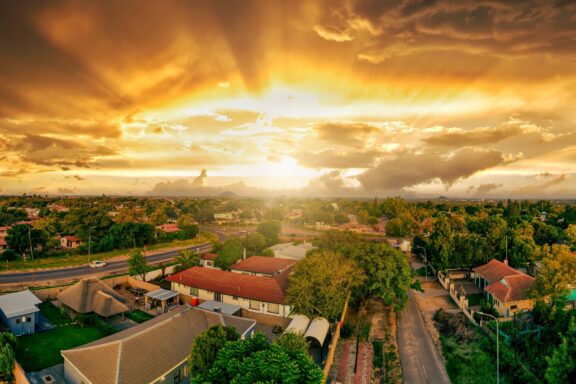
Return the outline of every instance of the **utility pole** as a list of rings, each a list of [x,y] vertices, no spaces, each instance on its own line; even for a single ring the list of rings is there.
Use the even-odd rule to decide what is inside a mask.
[[[29,224],[28,226],[29,241],[30,247],[30,251],[32,263],[32,287],[36,286],[35,285],[35,268],[34,261],[33,248],[31,236],[31,227]]]
[[[499,324],[497,318],[493,315],[481,312],[475,312],[477,313],[484,316],[490,317],[494,319],[496,323],[496,338],[497,358],[497,365],[496,363],[497,371],[497,384],[499,384],[500,380],[499,369]]]
[[[94,226],[89,229],[89,236],[88,253],[88,263],[90,263],[91,247],[91,233],[94,228],[95,228]]]
[[[425,277],[427,283],[428,281],[428,269],[427,271],[428,265],[426,253],[426,249],[425,248],[421,246],[417,246],[417,248],[419,248],[423,250],[425,262],[425,267],[426,275]]]

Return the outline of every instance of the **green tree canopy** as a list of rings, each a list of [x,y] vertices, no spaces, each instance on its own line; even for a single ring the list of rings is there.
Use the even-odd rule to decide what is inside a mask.
[[[16,225],[9,229],[6,241],[11,249],[22,255],[23,254],[30,251],[30,243],[34,249],[39,246],[43,248],[45,247],[48,241],[48,235],[46,231],[38,229],[33,229],[25,224],[23,225]]]
[[[145,276],[147,272],[151,269],[146,260],[144,256],[141,252],[133,252],[130,256],[128,260],[129,272],[130,275],[137,275],[141,277],[144,282]]]
[[[229,270],[232,265],[242,258],[243,252],[243,248],[241,242],[236,238],[232,238],[224,242],[221,247],[217,252],[217,256],[215,260],[215,266],[223,270]]]
[[[238,340],[240,336],[234,327],[226,326],[224,327],[218,324],[210,328],[196,337],[192,343],[190,360],[189,360],[191,376],[193,377],[206,375],[212,367],[217,357],[218,353],[224,346],[228,342]]]
[[[576,254],[572,253],[567,246],[554,245],[552,246],[544,245],[537,253],[536,257],[541,260],[541,267],[537,276],[535,287],[537,296],[543,297],[550,294],[554,299],[561,299],[567,295],[569,285],[576,287]]]
[[[399,251],[394,249],[385,243],[366,243],[349,248],[344,254],[351,257],[364,272],[366,279],[364,283],[358,286],[362,298],[375,297],[381,298],[385,304],[394,306],[395,310],[401,310],[405,305],[408,298],[408,293],[413,279],[408,260],[405,254]]]
[[[194,252],[188,249],[180,250],[174,261],[177,264],[175,268],[177,272],[188,269],[192,267],[200,265],[200,256],[198,252]]]
[[[266,247],[267,243],[267,239],[260,233],[252,233],[247,235],[243,242],[245,248],[246,246],[247,251],[250,255],[254,255],[258,254]]]
[[[279,242],[279,236],[281,227],[279,222],[275,221],[269,221],[261,223],[258,227],[256,231],[265,237],[267,244],[265,245],[269,246],[273,245]]]
[[[303,314],[312,318],[320,316],[324,317],[331,321],[336,321],[341,314],[348,292],[364,283],[365,278],[362,271],[353,260],[344,258],[340,253],[329,251],[319,251],[313,253],[298,263],[289,279],[289,284],[287,294],[287,301],[291,306],[294,313]]]
[[[14,349],[17,343],[17,337],[13,334],[9,332],[2,332],[0,335],[0,374],[6,381],[10,381],[13,377],[13,372],[15,356]]]
[[[237,383],[273,383],[296,384],[318,384],[322,382],[323,376],[320,367],[313,363],[309,355],[305,352],[299,350],[293,351],[288,351],[281,345],[276,343],[270,344],[266,336],[258,333],[251,338],[228,343],[219,351],[215,362],[207,375],[195,377],[192,382],[197,384],[204,383],[220,384]]]

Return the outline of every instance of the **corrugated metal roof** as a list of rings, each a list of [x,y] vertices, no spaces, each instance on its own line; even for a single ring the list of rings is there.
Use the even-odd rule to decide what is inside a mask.
[[[320,317],[313,319],[306,332],[304,336],[307,338],[312,338],[318,341],[319,345],[323,345],[329,330],[329,322],[325,318]]]
[[[217,301],[210,300],[202,303],[198,307],[198,308],[214,312],[218,312],[215,310],[218,309],[220,314],[221,313],[229,315],[234,315],[243,308],[237,305],[219,302]]]
[[[146,293],[145,296],[162,301],[165,300],[178,296],[178,294],[176,291],[168,290],[161,288],[160,289],[150,292]]]
[[[12,293],[0,296],[0,308],[7,318],[10,318],[40,311],[36,305],[41,304],[41,300],[36,297],[30,290],[25,290],[20,292]]]
[[[310,320],[307,316],[301,314],[294,316],[294,317],[287,327],[284,333],[296,333],[304,335],[306,331],[310,324]]]

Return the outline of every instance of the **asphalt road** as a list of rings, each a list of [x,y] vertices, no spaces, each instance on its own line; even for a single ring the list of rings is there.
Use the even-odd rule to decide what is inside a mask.
[[[442,358],[434,345],[430,335],[426,329],[422,316],[416,304],[413,291],[410,291],[408,303],[405,309],[400,312],[398,317],[397,328],[398,344],[404,379],[405,383],[410,384],[433,383],[435,384],[450,383]]]
[[[122,273],[128,271],[127,259],[122,260],[108,262],[106,266],[98,268],[92,268],[87,265],[67,268],[56,269],[39,270],[34,273],[34,278],[32,272],[12,273],[8,273],[0,274],[0,285],[5,284],[19,284],[32,283],[33,279],[37,282],[52,280],[58,280],[70,278],[75,278],[86,277],[95,274],[115,272],[116,273]],[[171,260],[177,255],[178,251],[170,251],[146,256],[147,263],[152,265],[166,262]],[[188,248],[191,250],[207,251],[211,248],[211,244],[201,244]]]

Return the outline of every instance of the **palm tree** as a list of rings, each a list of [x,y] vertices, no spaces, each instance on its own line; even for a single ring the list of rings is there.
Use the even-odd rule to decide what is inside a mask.
[[[191,268],[191,267],[200,265],[200,257],[197,252],[193,252],[187,249],[180,251],[178,255],[175,259],[176,267],[177,272],[185,270]]]

